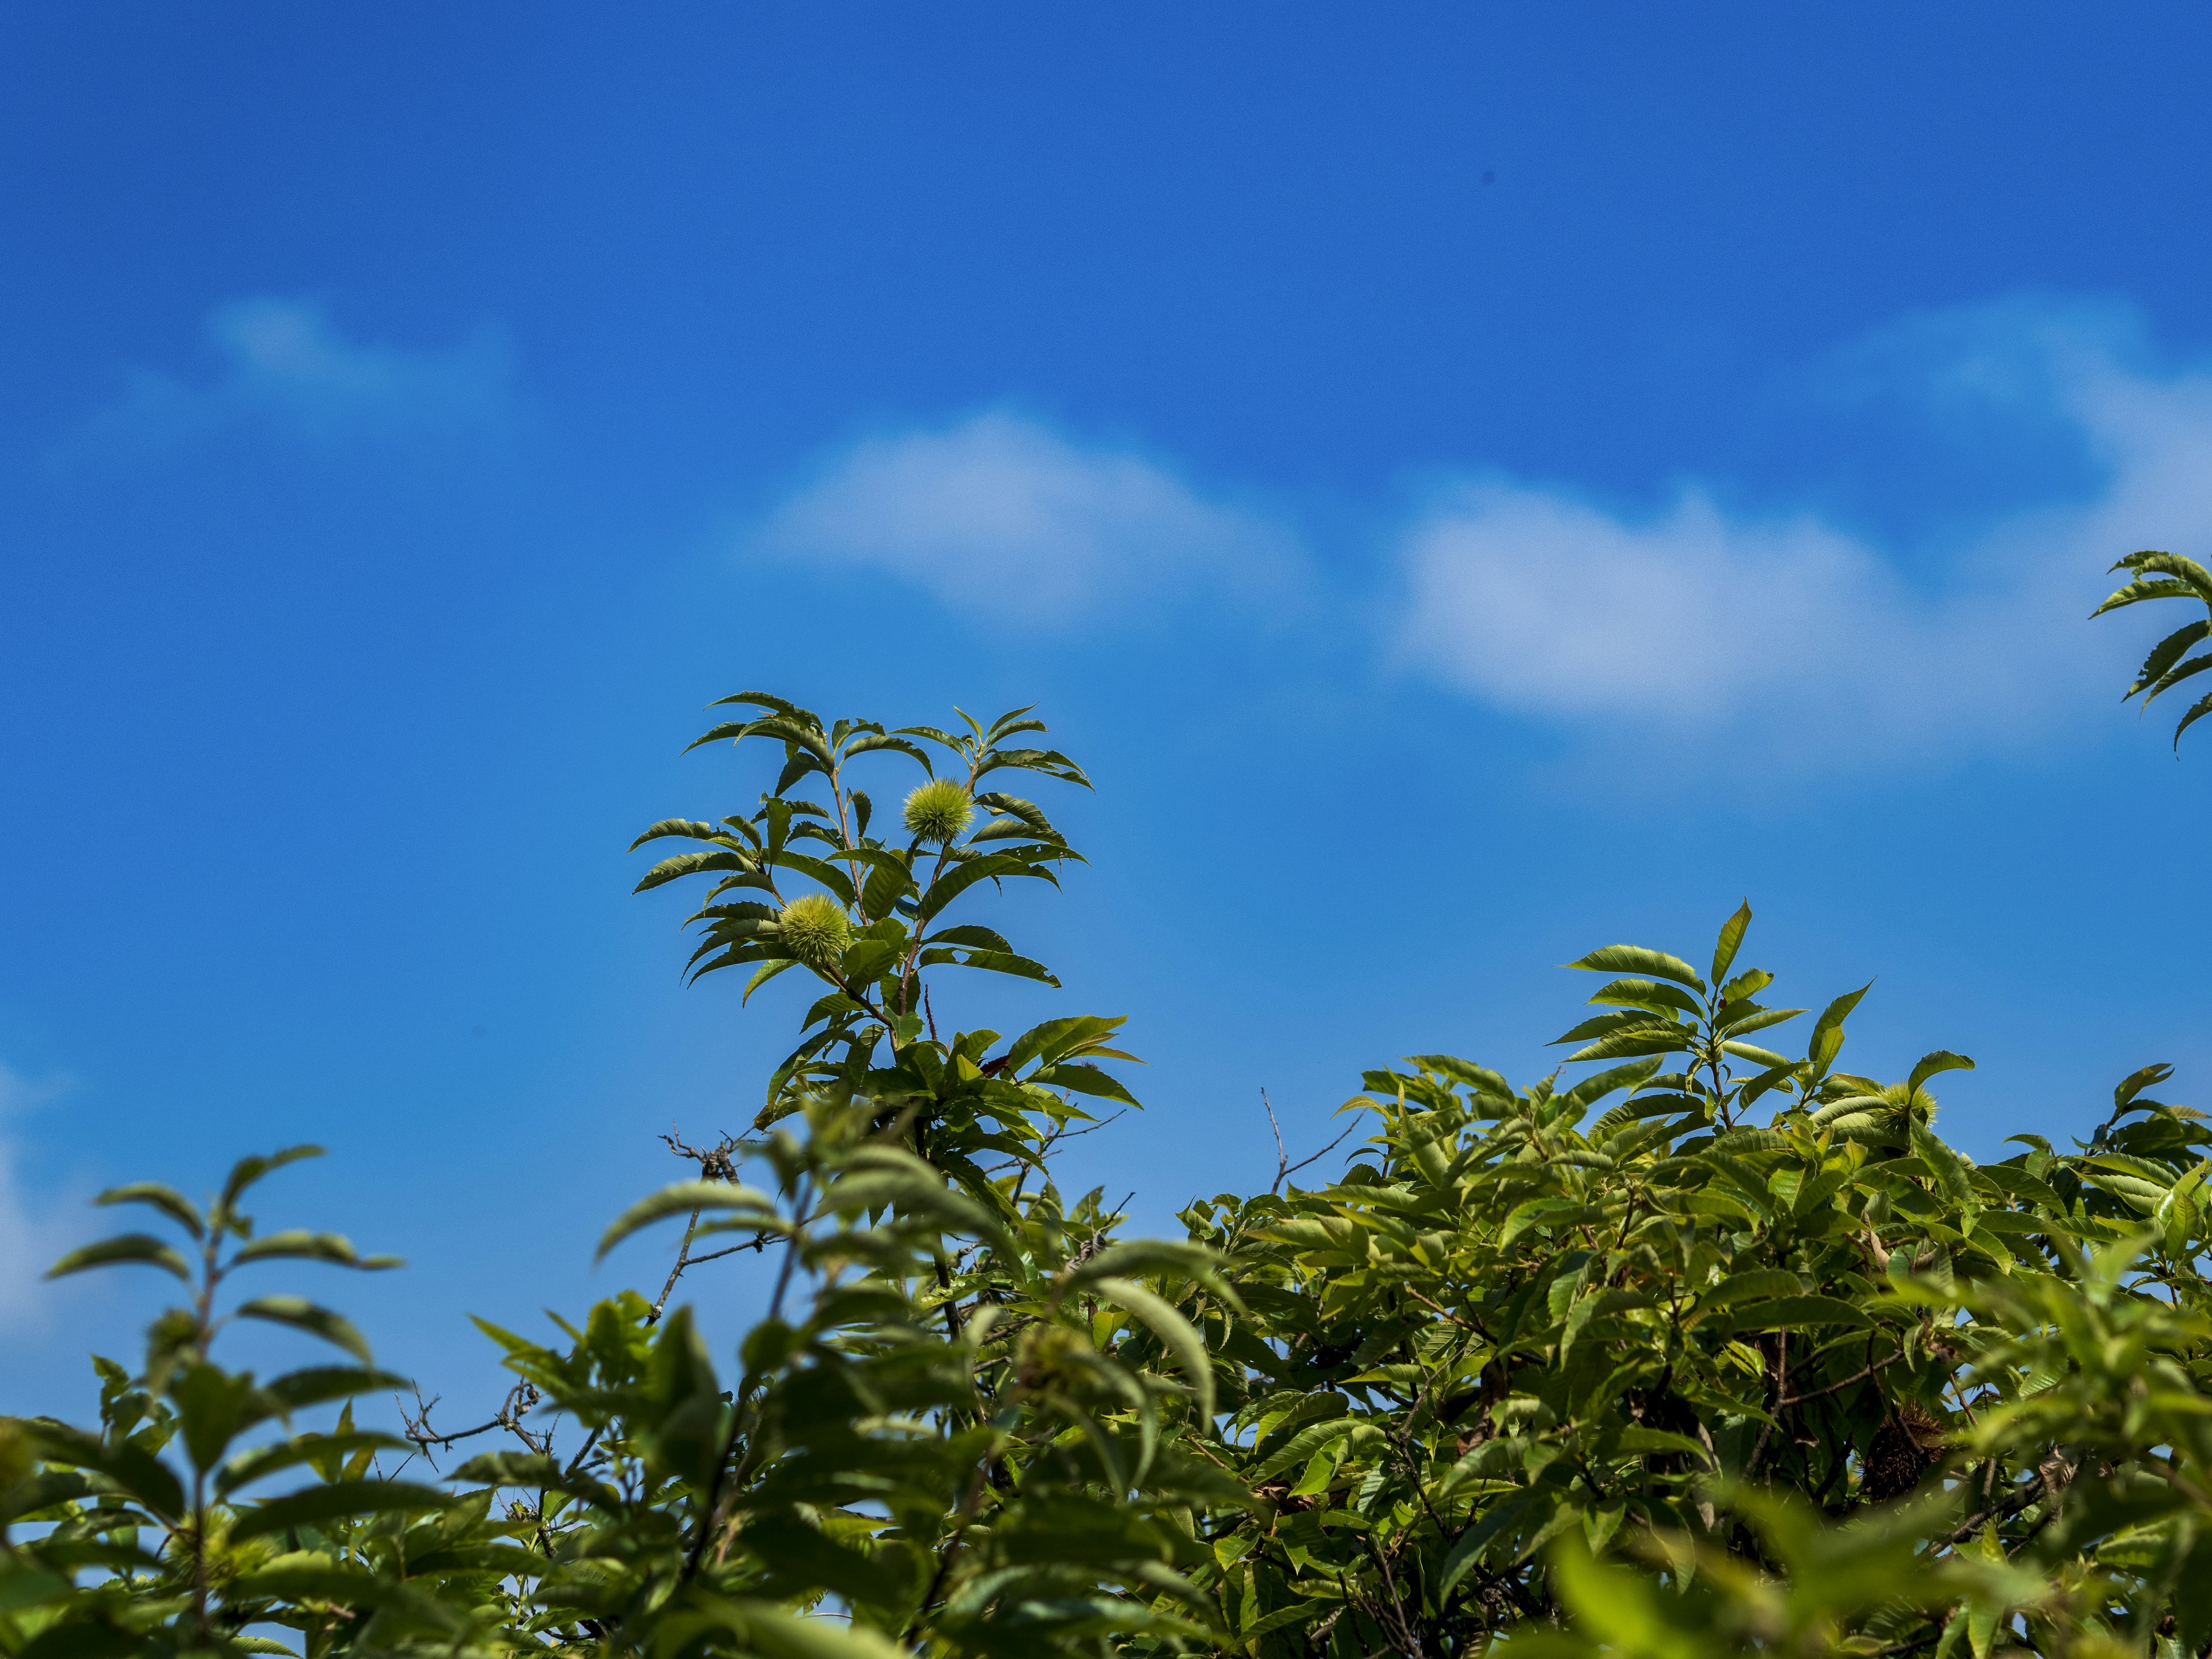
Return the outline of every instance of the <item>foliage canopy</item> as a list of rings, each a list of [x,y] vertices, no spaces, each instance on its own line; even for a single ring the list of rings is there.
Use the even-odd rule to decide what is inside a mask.
[[[755,808],[653,824],[637,843],[684,842],[637,884],[702,884],[690,972],[749,971],[740,999],[792,972],[819,986],[745,1139],[672,1147],[697,1170],[613,1219],[600,1251],[648,1228],[680,1228],[676,1265],[657,1297],[624,1290],[544,1340],[483,1325],[514,1382],[489,1423],[447,1434],[403,1407],[397,1431],[359,1427],[356,1405],[400,1388],[340,1313],[299,1296],[234,1291],[264,1262],[383,1268],[327,1232],[259,1230],[241,1205],[304,1146],[242,1161],[210,1205],[151,1183],[104,1193],[175,1236],[129,1231],[76,1252],[53,1271],[151,1266],[184,1286],[135,1368],[102,1358],[100,1425],[0,1422],[0,1654],[53,1659],[135,1654],[763,1656],[770,1659],[1127,1654],[1613,1656],[2203,1653],[2212,1640],[2212,1310],[2203,1273],[2212,1134],[2195,1111],[2154,1098],[2167,1067],[2135,1073],[2084,1139],[1978,1165],[1939,1135],[1934,1080],[1973,1062],[1940,1048],[1891,1082],[1841,1068],[1856,989],[1801,1009],[1771,1002],[1772,975],[1744,964],[1750,907],[1728,918],[1708,958],[1609,945],[1571,964],[1597,980],[1558,1070],[1526,1085],[1445,1054],[1371,1072],[1346,1108],[1366,1133],[1330,1179],[1193,1202],[1179,1239],[1127,1239],[1115,1207],[1056,1183],[1060,1143],[1134,1105],[1115,1018],[1062,1016],[1013,1036],[939,1022],[960,969],[1059,982],[971,911],[987,884],[1054,883],[1078,853],[1012,775],[1090,787],[1027,710],[945,729],[822,719],[777,696],[750,691],[700,740],[775,763]],[[690,1269],[726,1257],[757,1276],[767,1309],[720,1365],[674,1289]],[[339,1356],[263,1380],[217,1358],[222,1331],[240,1317],[287,1327]],[[2113,605],[2212,593],[2200,567],[2146,553]],[[2157,647],[2135,689],[2153,697],[2199,666],[2200,622]],[[895,812],[858,786],[888,765],[920,769]],[[489,1432],[495,1445],[440,1468],[446,1449]]]

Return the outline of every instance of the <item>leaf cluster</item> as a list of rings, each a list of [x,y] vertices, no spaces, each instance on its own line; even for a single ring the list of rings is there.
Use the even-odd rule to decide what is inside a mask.
[[[1940,1048],[1893,1081],[1840,1068],[1860,989],[1793,1008],[1742,958],[1750,907],[1728,918],[1709,957],[1610,945],[1571,965],[1598,981],[1553,1073],[1521,1085],[1480,1062],[1436,1053],[1369,1073],[1346,1108],[1365,1137],[1322,1184],[1193,1203],[1177,1239],[1125,1239],[1120,1206],[1059,1183],[1064,1142],[1135,1106],[1115,1017],[1066,1015],[1012,1036],[938,1019],[941,969],[1059,981],[973,913],[1008,881],[1057,878],[1079,856],[1038,806],[984,784],[1015,770],[1088,787],[1027,709],[947,729],[836,720],[754,691],[700,741],[776,761],[757,805],[711,820],[663,819],[638,840],[696,844],[652,866],[640,889],[704,883],[690,973],[750,969],[743,995],[795,970],[819,987],[744,1139],[671,1147],[698,1167],[611,1220],[600,1255],[674,1236],[675,1264],[657,1300],[627,1289],[538,1335],[479,1321],[511,1383],[489,1423],[441,1433],[424,1404],[393,1433],[356,1426],[356,1403],[399,1386],[336,1310],[290,1294],[234,1295],[233,1275],[267,1262],[382,1268],[333,1234],[257,1231],[239,1206],[258,1179],[313,1148],[244,1161],[206,1206],[153,1184],[102,1195],[153,1212],[173,1237],[126,1232],[73,1254],[55,1272],[147,1265],[184,1285],[134,1370],[102,1359],[100,1426],[0,1423],[0,1656],[650,1654],[659,1659],[1194,1654],[1613,1656],[2203,1653],[2212,1640],[2212,1214],[2204,1121],[2156,1097],[2169,1067],[2129,1077],[2086,1139],[1978,1164],[1939,1135],[1934,1082],[1974,1062]],[[677,1283],[721,1259],[744,1265],[766,1307],[730,1356],[712,1353]],[[218,1339],[239,1318],[277,1325],[343,1353],[264,1381],[218,1360]],[[895,833],[861,785],[870,755],[922,769]]]

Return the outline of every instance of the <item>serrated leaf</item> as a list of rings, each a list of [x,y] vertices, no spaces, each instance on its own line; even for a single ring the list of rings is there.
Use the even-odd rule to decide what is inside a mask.
[[[50,1280],[99,1267],[115,1265],[147,1265],[160,1267],[190,1285],[192,1271],[180,1254],[163,1240],[147,1234],[129,1234],[112,1237],[70,1251],[49,1268],[46,1276]]]
[[[227,1214],[234,1212],[238,1200],[246,1190],[275,1170],[301,1160],[325,1156],[325,1149],[318,1145],[301,1144],[281,1149],[269,1155],[252,1155],[239,1160],[230,1171],[216,1205],[217,1211]]]
[[[1185,1317],[1158,1294],[1131,1279],[1109,1276],[1094,1281],[1090,1287],[1097,1296],[1124,1309],[1150,1328],[1176,1358],[1194,1393],[1195,1422],[1203,1435],[1213,1415],[1215,1392],[1212,1365],[1200,1337]]]
[[[727,1212],[729,1226],[756,1226],[762,1231],[782,1231],[785,1227],[771,1196],[756,1188],[732,1182],[696,1180],[673,1183],[635,1203],[612,1224],[601,1238],[593,1260],[602,1259],[615,1245],[647,1225],[672,1216],[701,1211]]]
[[[232,1260],[235,1265],[272,1260],[303,1260],[367,1271],[387,1270],[404,1265],[399,1258],[389,1256],[362,1257],[343,1235],[289,1229],[241,1245]]]
[[[1792,1328],[1811,1326],[1843,1325],[1863,1328],[1872,1326],[1873,1321],[1862,1309],[1838,1298],[1819,1295],[1799,1295],[1746,1304],[1736,1308],[1729,1315],[1729,1328],[1736,1332]]]
[[[307,1332],[342,1348],[368,1364],[373,1357],[365,1340],[351,1323],[337,1313],[295,1296],[265,1296],[246,1302],[234,1310],[234,1316],[276,1323]]]
[[[1948,1071],[1975,1069],[1975,1063],[1971,1058],[1946,1050],[1936,1050],[1923,1056],[1913,1067],[1907,1083],[1908,1096],[1917,1096],[1923,1084],[1930,1078]]]
[[[417,1449],[412,1443],[392,1435],[370,1430],[329,1434],[304,1435],[240,1455],[217,1472],[214,1484],[217,1497],[223,1497],[250,1484],[319,1457],[368,1449],[412,1453]]]
[[[447,1494],[414,1483],[376,1480],[343,1480],[312,1486],[246,1509],[233,1522],[229,1536],[234,1541],[331,1522],[387,1513],[419,1513],[445,1509],[453,1500]]]
[[[1595,950],[1566,966],[1582,970],[1633,975],[1666,979],[1690,988],[1703,995],[1708,989],[1705,981],[1688,963],[1666,952],[1626,945],[1612,945]]]
[[[1717,939],[1711,970],[1711,983],[1722,984],[1727,980],[1729,969],[1736,956],[1753,915],[1747,898],[1723,925]]]
[[[204,1237],[205,1222],[196,1206],[170,1187],[153,1182],[134,1182],[105,1189],[93,1201],[97,1205],[143,1204],[159,1210],[183,1226],[196,1240]]]

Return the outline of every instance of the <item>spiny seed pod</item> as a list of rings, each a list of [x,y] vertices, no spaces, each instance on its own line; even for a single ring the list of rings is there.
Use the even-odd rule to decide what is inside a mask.
[[[808,967],[824,968],[836,962],[851,941],[851,928],[846,911],[833,897],[819,893],[803,895],[785,906],[778,916],[782,945],[793,958]]]
[[[905,799],[904,820],[908,830],[923,842],[939,843],[951,842],[964,830],[972,818],[974,810],[969,790],[956,780],[940,779],[924,783]]]

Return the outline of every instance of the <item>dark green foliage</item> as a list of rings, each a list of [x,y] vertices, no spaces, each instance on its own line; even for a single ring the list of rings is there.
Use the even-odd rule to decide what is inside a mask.
[[[1234,1261],[1258,1331],[1219,1315],[1206,1334],[1243,1368],[1231,1432],[1234,1471],[1265,1502],[1215,1545],[1229,1622],[1286,1655],[1325,1621],[1361,1632],[1332,1651],[1460,1652],[1518,1624],[1606,1607],[1617,1572],[1570,1562],[1609,1553],[1656,1564],[1670,1584],[1644,1638],[1611,1632],[1605,1645],[1658,1652],[1669,1643],[1768,1642],[1797,1614],[1747,1567],[1860,1546],[1893,1561],[1850,1594],[1822,1582],[1816,1647],[1857,1623],[1873,1645],[1928,1644],[1985,1602],[2053,1626],[2060,1648],[2124,1607],[2139,1644],[2162,1614],[2212,1486],[2202,1192],[2209,1134],[2192,1113],[2142,1096],[2165,1067],[2133,1077],[2087,1148],[2064,1155],[2038,1141],[2002,1164],[1978,1168],[1935,1135],[1929,1078],[1972,1062],[1938,1051],[1895,1085],[1833,1070],[1855,992],[1830,1005],[1796,1060],[1741,1040],[1742,1031],[1784,1022],[1753,1002],[1771,976],[1746,969],[1716,989],[1677,957],[1613,946],[1575,966],[1632,972],[1590,999],[1616,1009],[1570,1031],[1583,1074],[1516,1091],[1484,1067],[1440,1055],[1371,1075],[1358,1101],[1379,1129],[1343,1180],[1319,1191],[1194,1206],[1192,1231]],[[1715,975],[1728,972],[1747,909],[1724,930]]]
[[[1370,1073],[1347,1109],[1370,1133],[1333,1181],[1192,1205],[1180,1240],[1122,1241],[1114,1209],[1053,1180],[1054,1147],[1096,1124],[1085,1103],[1133,1108],[1114,1018],[1056,1018],[1015,1037],[957,1027],[931,994],[949,968],[1058,981],[994,929],[956,918],[963,898],[1079,857],[1037,805],[985,786],[1015,770],[1088,787],[1025,710],[954,731],[822,720],[777,696],[726,699],[760,712],[702,738],[780,757],[774,786],[750,811],[657,823],[640,839],[691,841],[638,884],[707,877],[691,970],[809,975],[820,988],[744,1140],[671,1147],[697,1170],[613,1219],[600,1247],[680,1223],[676,1267],[655,1298],[624,1291],[545,1340],[483,1325],[514,1382],[489,1423],[441,1434],[422,1407],[395,1435],[356,1428],[353,1397],[394,1386],[338,1314],[283,1293],[231,1299],[230,1275],[264,1261],[380,1267],[324,1233],[255,1233],[238,1200],[295,1152],[245,1162],[206,1211],[155,1185],[112,1191],[183,1236],[125,1233],[56,1268],[149,1265],[184,1281],[189,1303],[157,1320],[137,1371],[103,1360],[100,1428],[0,1423],[0,1655],[574,1653],[818,1659],[928,1656],[1522,1654],[2187,1655],[2212,1641],[2212,1330],[2206,1300],[2208,1133],[2194,1112],[2148,1097],[2167,1068],[2136,1073],[2087,1141],[1978,1166],[1937,1135],[1932,1080],[1973,1062],[1939,1049],[1890,1084],[1838,1069],[1858,990],[1806,1010],[1764,1003],[1772,976],[1741,965],[1749,907],[1726,922],[1705,971],[1662,951],[1608,945],[1573,965],[1602,977],[1559,1072],[1520,1088],[1484,1065],[1438,1054]],[[731,1356],[710,1353],[674,1291],[684,1274],[726,1256],[757,1277],[767,1310]],[[238,1316],[283,1325],[343,1356],[264,1382],[216,1363],[219,1331]],[[848,773],[872,755],[926,788],[880,809]],[[501,1438],[441,1472],[433,1458],[487,1432]]]
[[[2212,574],[2195,560],[2160,551],[2143,550],[2126,556],[2112,568],[2136,572],[2135,578],[2106,599],[2092,616],[2145,601],[2173,599],[2205,605],[2212,614]],[[2175,630],[2151,649],[2125,696],[2143,696],[2145,708],[2166,691],[2212,666],[2212,653],[2189,654],[2212,634],[2212,616]],[[2173,738],[2177,750],[2181,734],[2212,709],[2212,692],[2197,699],[2178,720]]]

